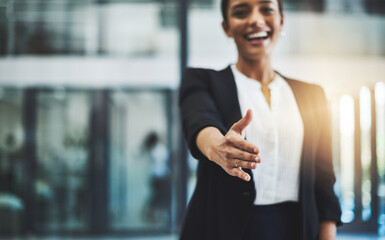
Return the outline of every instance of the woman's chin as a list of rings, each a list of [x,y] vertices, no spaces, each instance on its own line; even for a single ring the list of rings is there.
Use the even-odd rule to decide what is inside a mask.
[[[270,53],[270,52],[265,50],[263,51],[257,51],[249,52],[245,54],[243,54],[240,56],[246,60],[251,61],[257,61],[263,59],[269,58],[271,54]]]

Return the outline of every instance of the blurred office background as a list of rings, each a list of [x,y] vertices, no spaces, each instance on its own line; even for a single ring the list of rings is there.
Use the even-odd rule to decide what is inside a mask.
[[[181,73],[186,66],[207,67],[220,69],[236,61],[235,45],[223,34],[218,0],[0,0],[0,239],[16,236],[37,239],[53,236],[68,239],[97,236],[155,239],[175,239],[181,226],[184,211],[195,185],[195,171],[197,163],[188,153],[182,139],[178,117],[177,96]],[[325,89],[330,103],[333,125],[333,158],[337,180],[335,190],[341,201],[344,225],[339,230],[338,239],[375,239],[385,234],[385,0],[285,0],[285,36],[281,38],[274,55],[273,63],[277,70],[288,76],[322,85]]]

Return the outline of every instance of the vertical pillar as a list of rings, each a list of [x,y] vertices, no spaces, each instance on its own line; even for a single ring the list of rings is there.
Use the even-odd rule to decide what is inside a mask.
[[[179,152],[178,156],[180,165],[178,165],[179,171],[178,177],[179,179],[179,184],[177,190],[178,207],[176,221],[177,226],[175,226],[177,232],[181,226],[180,224],[183,219],[187,203],[187,193],[188,175],[189,171],[187,161],[187,155],[188,153],[186,144],[185,144],[181,129],[180,129],[178,137],[180,140],[178,144]],[[187,66],[188,58],[188,14],[189,0],[179,0],[179,18],[180,40],[180,80],[182,77],[182,75]],[[175,113],[179,113],[176,108]]]
[[[355,212],[355,217],[354,221],[362,221],[362,175],[361,152],[361,137],[360,114],[360,102],[359,93],[354,99],[354,105],[355,109],[354,113],[355,123],[355,130],[354,143],[355,141],[354,148],[355,146],[354,155],[354,187],[355,203],[354,214]]]
[[[14,54],[15,32],[14,34],[14,0],[8,0],[7,3],[6,8],[6,12],[7,30],[6,55],[9,56],[13,54]]]
[[[372,212],[370,221],[373,226],[375,230],[378,229],[379,206],[378,188],[379,184],[379,180],[377,160],[377,155],[376,136],[377,132],[376,123],[376,111],[375,92],[373,87],[371,90],[371,171],[371,212]]]
[[[35,191],[34,193],[35,186],[37,163],[36,149],[37,143],[36,133],[37,119],[37,109],[36,111],[37,103],[37,89],[26,89],[25,92],[23,106],[23,123],[25,131],[25,136],[23,164],[23,171],[25,175],[24,180],[24,185],[25,187],[22,193],[22,198],[25,204],[25,210],[23,222],[22,232],[27,234],[34,233],[35,229],[36,216],[36,212]]]
[[[108,201],[109,187],[108,182],[109,164],[109,119],[108,98],[109,94],[108,90],[95,90],[93,97],[93,103],[91,115],[90,146],[91,153],[90,154],[90,183],[91,201],[90,210],[91,216],[90,229],[91,233],[97,235],[106,233],[108,229],[108,225],[109,221],[108,216]]]

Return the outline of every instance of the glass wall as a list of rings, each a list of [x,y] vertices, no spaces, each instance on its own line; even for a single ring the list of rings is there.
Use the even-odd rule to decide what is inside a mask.
[[[35,199],[37,207],[36,226],[39,231],[47,231],[51,232],[60,231],[88,230],[90,214],[89,166],[90,144],[89,140],[91,108],[92,99],[89,91],[72,91],[64,89],[38,91],[36,106],[37,116],[36,136],[37,158],[37,164],[36,179],[34,180],[35,190]]]
[[[176,55],[178,42],[177,35],[177,6],[175,0],[157,1],[137,1],[127,0],[123,1],[103,0],[55,0],[51,1],[37,0],[10,0],[2,4],[0,15],[2,22],[3,38],[3,52],[14,55],[26,54],[31,55],[95,55],[99,54],[133,56],[143,56],[165,54],[169,56]]]
[[[101,97],[100,90],[60,88],[24,89],[1,88],[0,97],[0,148],[0,234],[20,234],[28,231],[41,234],[100,233],[100,229],[94,229],[101,225],[106,226],[104,233],[120,232],[149,234],[159,232],[170,233],[177,213],[172,209],[180,203],[174,203],[175,187],[175,171],[171,165],[172,159],[171,145],[173,120],[170,115],[172,106],[169,102],[174,92],[166,89],[138,89],[105,91],[106,95]],[[102,216],[107,212],[107,217],[100,219],[93,218]],[[106,193],[106,202],[101,201]],[[103,139],[102,143],[94,139]],[[107,104],[101,105],[101,100]]]
[[[23,164],[25,160],[23,154],[24,141],[23,110],[23,99],[24,101],[23,91],[12,88],[0,88],[0,173],[0,233],[17,233],[21,231],[23,222],[22,217],[25,212],[25,201],[23,187],[24,189],[23,183],[25,179]]]
[[[112,94],[110,104],[110,137],[111,141],[110,156],[110,194],[109,209],[112,229],[123,230],[129,229],[138,231],[151,229],[166,230],[171,228],[171,175],[170,135],[168,127],[171,120],[168,115],[169,109],[166,92],[156,91],[117,91]]]
[[[171,152],[171,137],[180,139],[177,132],[172,133],[171,129],[178,130],[178,125],[171,126],[176,118],[175,106],[170,99],[175,93],[179,76],[179,49],[178,0],[51,0],[0,0],[0,194],[0,233],[65,234],[147,233],[159,231],[168,232],[178,227],[177,217],[183,214],[175,196],[175,187],[171,179],[178,178],[178,174],[172,175],[171,160],[176,153]],[[24,74],[19,75],[21,68]]]

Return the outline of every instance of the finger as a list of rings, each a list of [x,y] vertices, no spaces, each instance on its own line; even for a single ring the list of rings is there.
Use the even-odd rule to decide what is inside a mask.
[[[242,167],[240,168],[255,169],[257,168],[257,164],[256,162],[244,161],[237,159],[235,160],[234,161],[234,167],[237,168]]]
[[[248,109],[245,116],[236,123],[233,125],[231,129],[235,131],[241,135],[246,127],[251,123],[252,119],[252,110],[250,109]]]
[[[228,158],[235,159],[237,159],[245,161],[259,162],[260,160],[260,156],[254,153],[250,153],[236,148],[234,148],[230,151],[232,152],[228,154]]]
[[[250,180],[250,175],[245,172],[239,168],[232,168],[234,169],[230,170],[230,174],[233,176],[235,176],[243,180],[248,181]]]
[[[230,136],[226,138],[226,141],[230,144],[236,148],[240,149],[247,152],[252,153],[258,154],[260,149],[253,144],[247,141],[242,138],[232,137],[234,136]]]

